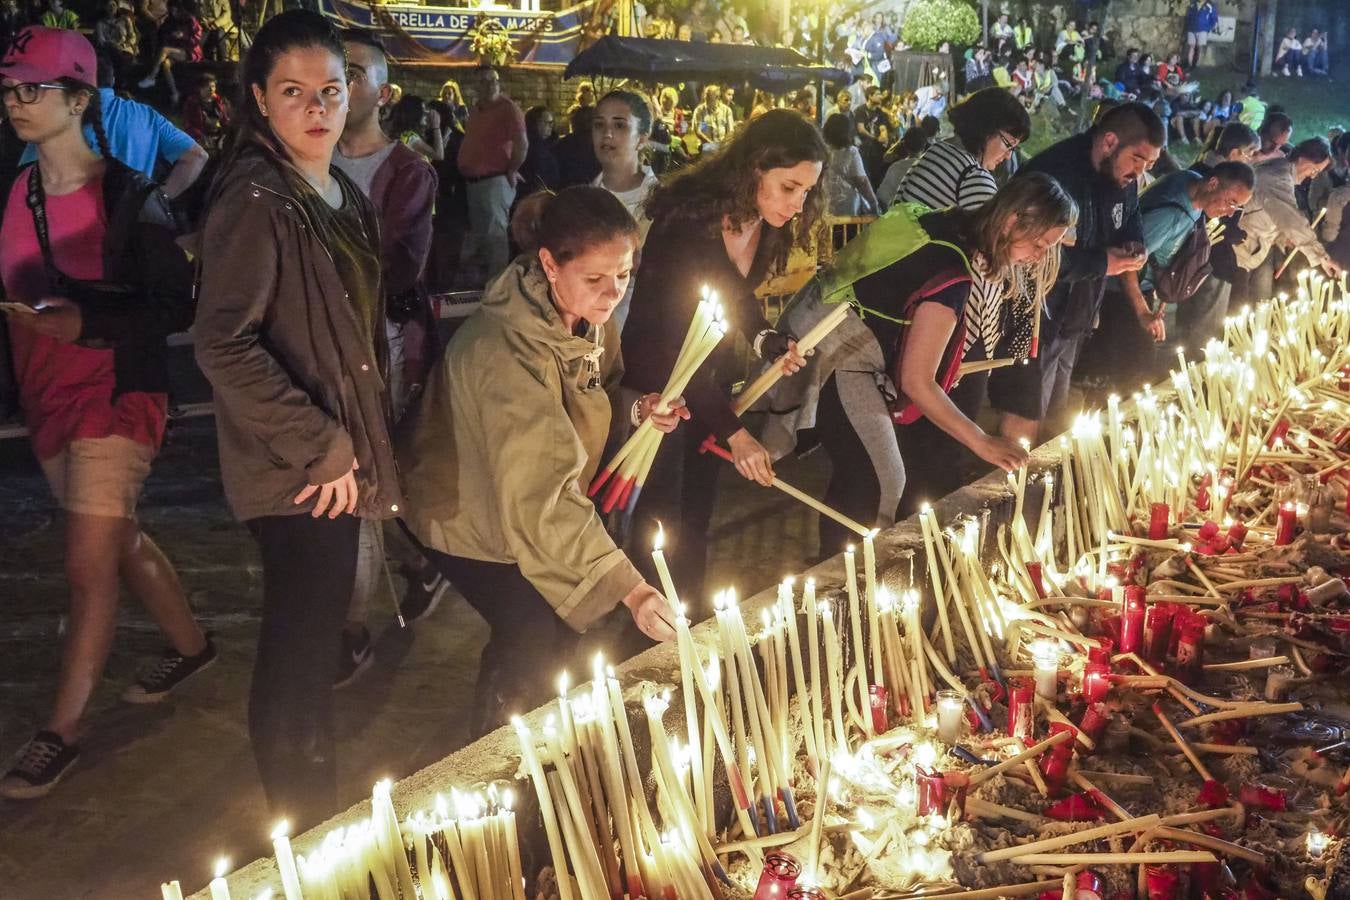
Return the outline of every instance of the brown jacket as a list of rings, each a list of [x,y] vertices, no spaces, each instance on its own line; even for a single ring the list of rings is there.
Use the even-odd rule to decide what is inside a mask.
[[[294,198],[280,170],[257,154],[246,154],[227,171],[197,239],[200,265],[199,301],[193,331],[197,364],[213,385],[222,475],[226,496],[237,519],[308,512],[314,501],[298,506],[292,500],[307,485],[334,481],[358,463],[359,498],[356,513],[365,519],[397,516],[402,506],[389,436],[387,395],[382,375],[387,355],[383,330],[378,328],[375,348],[366,343],[329,252]],[[379,232],[374,209],[362,198],[368,233],[377,238]]]

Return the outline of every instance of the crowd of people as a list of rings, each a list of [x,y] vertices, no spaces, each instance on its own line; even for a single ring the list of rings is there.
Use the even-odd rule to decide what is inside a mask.
[[[198,366],[212,384],[225,499],[256,540],[262,563],[262,614],[248,708],[249,737],[270,803],[303,826],[329,815],[338,803],[332,693],[370,665],[369,603],[392,558],[408,583],[399,611],[409,624],[428,616],[452,584],[491,627],[475,690],[471,730],[477,736],[543,701],[582,633],[621,609],[636,645],[672,638],[672,613],[642,548],[663,522],[676,581],[691,599],[702,596],[719,461],[701,450],[707,438],[726,444],[739,477],[768,486],[784,456],[817,441],[832,463],[826,501],[855,520],[883,527],[992,467],[1012,470],[1027,460],[1026,446],[1063,426],[1072,385],[1130,391],[1159,371],[1159,345],[1176,332],[1192,352],[1220,333],[1229,306],[1271,296],[1278,258],[1290,247],[1333,276],[1350,262],[1350,137],[1293,139],[1294,123],[1249,85],[1191,162],[1168,148],[1169,116],[1137,97],[1102,98],[1090,127],[1026,158],[1036,91],[974,81],[949,108],[944,93],[896,101],[875,74],[839,91],[820,129],[813,91],[777,99],[716,85],[577,91],[564,137],[551,138],[560,117],[545,108],[519,109],[490,65],[475,67],[467,97],[450,81],[433,102],[398,95],[380,37],[295,9],[268,19],[245,51],[233,110],[203,80],[185,134],[111,88],[113,60],[64,22],[16,32],[0,67],[5,122],[30,151],[5,200],[0,246],[9,357],[33,448],[64,516],[70,619],[52,714],[0,782],[0,797],[31,798],[47,794],[78,759],[80,724],[110,652],[120,585],[143,603],[167,638],[164,656],[123,694],[128,702],[156,702],[214,662],[217,646],[195,620],[171,561],[137,524],[135,507],[167,427],[166,336],[190,327]],[[431,293],[447,174],[458,184],[469,236],[444,266],[485,283],[481,307],[442,347]],[[585,488],[619,440],[646,421],[668,434],[632,515],[606,520]],[[883,210],[769,322],[757,292],[795,251],[812,251],[819,222]],[[717,290],[732,333],[669,406],[659,402],[703,286]],[[729,392],[744,371],[736,352],[787,370],[765,419],[737,414]],[[858,310],[806,359],[795,340],[841,301]],[[839,551],[848,537],[827,519],[818,532],[822,557]],[[960,379],[961,363],[1010,358],[1026,362]],[[195,190],[197,216],[187,235],[172,203]],[[145,79],[167,77],[178,58],[160,48]],[[1024,39],[1001,19],[991,53]],[[1057,57],[1089,41],[1069,24]],[[700,28],[722,22],[699,0]]]

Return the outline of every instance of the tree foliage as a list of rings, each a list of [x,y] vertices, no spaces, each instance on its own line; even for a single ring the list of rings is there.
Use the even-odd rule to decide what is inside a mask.
[[[949,42],[954,45],[972,45],[979,40],[981,33],[979,17],[974,7],[964,0],[916,0],[907,9],[902,28],[902,38],[905,43],[918,49],[931,51],[938,49],[943,42]]]

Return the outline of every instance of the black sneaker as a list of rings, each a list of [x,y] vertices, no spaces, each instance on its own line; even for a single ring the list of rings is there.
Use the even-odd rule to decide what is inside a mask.
[[[431,565],[419,571],[408,567],[404,567],[404,574],[408,581],[407,587],[399,608],[405,625],[410,625],[427,617],[434,611],[450,586],[450,582]]]
[[[159,663],[152,670],[123,692],[122,699],[126,702],[137,704],[148,704],[160,702],[187,679],[211,666],[216,661],[217,653],[211,633],[207,633],[205,650],[193,657],[184,657],[171,648],[165,650]]]
[[[12,799],[33,799],[42,797],[49,793],[67,772],[79,756],[78,746],[68,746],[58,734],[48,731],[39,731],[24,747],[16,757],[17,761],[14,767],[0,779],[0,797]]]
[[[346,687],[352,683],[374,663],[374,657],[370,632],[363,626],[359,635],[354,637],[344,629],[341,633],[341,645],[339,658],[338,673],[333,684],[334,690]]]

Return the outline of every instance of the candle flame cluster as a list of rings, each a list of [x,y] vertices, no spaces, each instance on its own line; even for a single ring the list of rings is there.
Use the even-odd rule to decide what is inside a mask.
[[[1080,415],[1058,441],[1060,459],[1034,476],[1029,465],[1008,476],[1010,516],[995,528],[988,514],[943,524],[929,503],[917,514],[924,549],[908,554],[909,573],[877,570],[876,531],[862,531],[862,573],[853,547],[844,556],[844,584],[818,595],[814,579],[785,580],[749,632],[734,592],[716,594],[713,618],[695,639],[664,558],[665,532],[658,532],[652,555],[675,623],[680,669],[676,690],[644,686],[633,722],[646,724],[651,764],[640,760],[615,672],[597,659],[589,684],[575,687],[563,676],[556,707],[538,732],[516,717],[523,769],[537,796],[561,899],[614,897],[714,898],[729,853],[743,855],[757,872],[766,848],[805,840],[808,860],[798,884],[835,885],[828,835],[846,834],[882,883],[902,890],[953,878],[945,832],[958,805],[949,793],[931,801],[963,725],[992,732],[990,690],[1007,686],[1012,668],[1035,665],[1037,696],[1026,695],[1027,720],[1049,719],[1051,736],[1037,742],[1031,731],[984,745],[994,758],[966,775],[970,789],[1013,768],[1046,793],[1040,760],[1092,742],[1055,706],[1061,677],[1087,684],[1083,655],[1103,648],[1088,632],[1086,612],[1097,606],[1128,613],[1127,591],[1145,589],[1125,565],[1146,551],[1167,555],[1171,569],[1154,583],[1187,599],[1222,607],[1240,591],[1289,579],[1244,579],[1207,563],[1208,539],[1186,523],[1206,516],[1248,551],[1279,545],[1281,515],[1312,517],[1314,501],[1280,494],[1275,487],[1315,476],[1329,490],[1350,478],[1350,359],[1350,303],[1342,287],[1304,273],[1296,297],[1280,297],[1227,319],[1223,341],[1208,344],[1203,363],[1182,360],[1166,382]],[[285,896],[348,897],[345,886],[372,879],[407,897],[471,896],[520,900],[521,874],[509,791],[451,795],[432,810],[396,820],[387,785],[376,785],[370,819],[328,835],[309,855],[292,860],[284,829],[274,836]],[[1201,694],[1128,651],[1109,659],[1138,666],[1140,675],[1096,674],[1104,685],[1135,684],[1165,691],[1192,715],[1175,723],[1154,707],[1177,745],[1206,773],[1181,731],[1216,721],[1299,707],[1295,704],[1236,702]],[[978,855],[981,861],[1069,865],[1070,854],[1041,853],[1089,839],[1162,827],[1157,816],[1142,817]],[[602,473],[640,484],[656,445],[650,436]],[[1037,823],[1044,817],[972,797],[962,814]],[[729,785],[739,838],[725,844],[713,794],[715,784]],[[686,350],[724,327],[709,298],[691,326]],[[1169,854],[1121,853],[1119,861],[1214,859],[1206,852],[1174,851]],[[1328,836],[1316,831],[1306,837],[1311,859],[1327,851]],[[680,721],[673,735],[664,722],[674,709]]]

